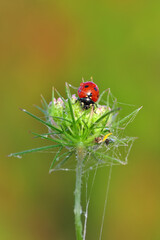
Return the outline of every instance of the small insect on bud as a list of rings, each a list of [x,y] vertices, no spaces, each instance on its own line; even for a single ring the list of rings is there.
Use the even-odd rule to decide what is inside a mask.
[[[108,136],[109,136],[113,133],[108,133],[108,134],[103,137],[104,136],[96,137],[94,140],[94,142],[100,144],[103,142],[105,142],[107,146],[109,144],[110,140],[109,141]]]

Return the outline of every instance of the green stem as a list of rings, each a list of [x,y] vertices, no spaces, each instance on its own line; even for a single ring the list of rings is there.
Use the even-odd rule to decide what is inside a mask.
[[[79,240],[83,240],[82,233],[82,229],[81,212],[82,212],[81,205],[81,193],[82,175],[82,165],[84,157],[84,149],[83,145],[77,147],[77,161],[76,174],[76,178],[75,195],[75,205],[74,207],[75,221],[76,239]]]

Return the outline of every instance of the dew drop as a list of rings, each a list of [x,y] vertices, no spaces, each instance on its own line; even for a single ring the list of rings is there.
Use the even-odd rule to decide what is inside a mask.
[[[80,214],[82,214],[82,207],[80,210]]]

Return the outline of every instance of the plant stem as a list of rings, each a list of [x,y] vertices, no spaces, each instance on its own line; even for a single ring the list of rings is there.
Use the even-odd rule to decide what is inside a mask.
[[[75,223],[76,239],[79,240],[83,240],[82,233],[82,229],[81,212],[82,212],[81,205],[81,193],[82,175],[82,166],[84,155],[84,149],[83,145],[81,145],[77,147],[77,161],[76,174],[76,178],[75,195],[75,204],[74,209],[75,219]]]

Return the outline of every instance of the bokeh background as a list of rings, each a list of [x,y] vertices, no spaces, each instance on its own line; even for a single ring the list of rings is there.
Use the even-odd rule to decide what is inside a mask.
[[[122,240],[160,240],[160,176],[159,137],[160,63],[160,1],[129,0],[97,1],[59,1],[41,0],[37,1],[21,0],[0,0],[0,104],[1,118],[0,131],[1,135],[0,154],[0,240],[68,240],[75,239],[73,207],[74,201],[74,185],[75,177],[73,173],[59,172],[47,174],[53,155],[45,153],[38,153],[25,156],[21,159],[15,158],[6,158],[9,153],[45,145],[41,140],[33,139],[29,131],[40,132],[44,129],[40,124],[20,111],[19,107],[25,108],[35,114],[42,116],[32,104],[40,105],[40,94],[44,96],[50,102],[52,85],[56,87],[63,96],[65,94],[64,85],[66,81],[77,87],[83,77],[88,81],[92,75],[101,91],[109,87],[120,102],[134,104],[135,108],[144,105],[134,122],[125,130],[128,135],[138,137],[132,149],[127,166],[118,166],[113,168],[102,239]],[[104,204],[107,177],[107,169],[103,169],[97,174],[90,205],[87,239],[99,239],[99,235]],[[124,107],[121,112],[125,115],[128,110]]]

